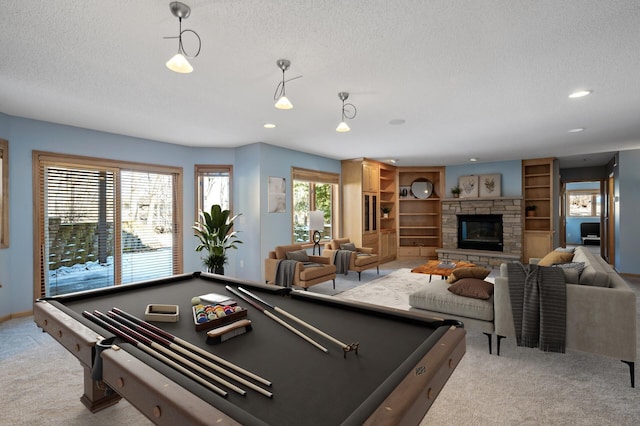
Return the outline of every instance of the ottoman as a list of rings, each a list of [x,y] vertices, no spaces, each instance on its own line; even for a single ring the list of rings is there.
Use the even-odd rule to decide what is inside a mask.
[[[412,308],[422,313],[426,313],[432,316],[457,319],[463,322],[466,328],[478,330],[486,334],[493,334],[494,330],[494,313],[493,296],[485,300],[462,296],[451,293],[448,289],[451,284],[444,280],[435,280],[423,288],[409,295],[409,303]]]

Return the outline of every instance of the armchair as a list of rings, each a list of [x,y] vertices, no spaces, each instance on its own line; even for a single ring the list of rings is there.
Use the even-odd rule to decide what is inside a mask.
[[[338,269],[337,273],[347,273],[347,271],[354,271],[358,272],[358,278],[361,279],[361,272],[368,269],[375,267],[379,275],[379,265],[380,259],[378,255],[374,253],[372,248],[362,247],[355,247],[355,244],[348,249],[343,245],[348,244],[352,244],[349,238],[340,238],[331,240],[325,247],[324,255],[333,260],[334,265],[339,263],[335,256],[340,256],[339,251],[344,250],[349,250],[353,252],[349,260],[348,268],[343,271]]]
[[[290,285],[301,287],[306,290],[313,285],[332,280],[335,289],[336,267],[332,264],[331,259],[324,256],[320,256],[308,255],[301,245],[297,244],[278,246],[272,251],[270,251],[267,259],[265,259],[265,278],[267,284],[287,285],[284,281],[288,280]],[[283,278],[282,274],[278,274],[278,269],[282,261],[289,261],[290,271],[290,275]]]

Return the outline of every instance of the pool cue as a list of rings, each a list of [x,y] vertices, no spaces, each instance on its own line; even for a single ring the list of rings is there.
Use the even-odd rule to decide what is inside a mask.
[[[95,323],[124,339],[136,347],[142,350],[148,354],[161,361],[213,391],[224,397],[228,397],[228,392],[214,385],[188,370],[162,354],[141,343],[136,337],[144,340],[144,336],[139,335],[139,333],[134,333],[132,336],[128,335],[120,330],[87,311],[83,311],[83,315]]]
[[[238,287],[239,290],[274,310],[297,322],[303,326],[313,331],[339,346],[343,349],[346,358],[346,352],[353,351],[354,349],[357,355],[359,343],[346,344],[310,324],[279,307],[272,305],[258,296],[241,287]]]
[[[142,342],[153,349],[164,354],[202,374],[211,379],[225,386],[241,395],[246,395],[246,391],[207,370],[187,359],[173,352],[161,345],[155,342],[149,338],[140,334],[128,327],[120,323],[99,311],[94,311],[94,315],[106,322],[119,329],[126,334],[132,335],[130,334],[137,333]]]
[[[201,357],[196,354],[145,328],[112,311],[108,311],[107,315],[122,324],[146,336],[167,347],[200,363],[205,366],[210,368],[233,379],[246,386],[270,398],[274,395],[270,392],[263,389],[251,382]]]
[[[229,286],[225,286],[226,289],[242,299],[254,307],[259,310],[268,317],[275,321],[281,325],[294,333],[325,353],[329,351],[327,349],[284,321],[273,314],[244,295],[235,290]]]
[[[251,378],[267,386],[273,385],[270,381],[263,378],[220,357],[204,350],[199,347],[192,344],[152,324],[142,320],[115,307],[111,310],[132,321],[137,324],[142,326],[171,341],[188,348],[208,358],[226,366]]]

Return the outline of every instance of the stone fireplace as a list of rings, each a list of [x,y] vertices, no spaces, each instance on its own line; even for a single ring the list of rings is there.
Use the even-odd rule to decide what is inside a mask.
[[[497,198],[471,198],[445,199],[442,203],[442,228],[443,248],[436,250],[440,260],[464,260],[483,266],[494,268],[505,262],[522,259],[523,249],[522,245],[523,237],[522,198],[518,197],[501,197]],[[459,222],[461,218],[481,219],[484,217],[494,221],[499,217],[501,224],[501,242],[502,250],[493,249],[489,250],[481,245],[474,248],[464,244],[460,245],[459,241],[462,230],[459,229]],[[480,228],[475,230],[469,239],[474,240],[478,239],[491,240],[496,244],[497,234],[497,228],[484,223]],[[475,246],[473,240],[471,246]],[[483,238],[475,238],[479,236]]]

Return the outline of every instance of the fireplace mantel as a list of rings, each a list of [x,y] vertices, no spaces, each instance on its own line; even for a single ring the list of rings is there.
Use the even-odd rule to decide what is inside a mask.
[[[444,198],[442,201],[443,203],[448,202],[466,202],[489,201],[495,201],[514,200],[518,200],[522,201],[522,197],[514,197],[506,196],[504,197],[483,197],[463,198],[459,197],[457,198]]]

